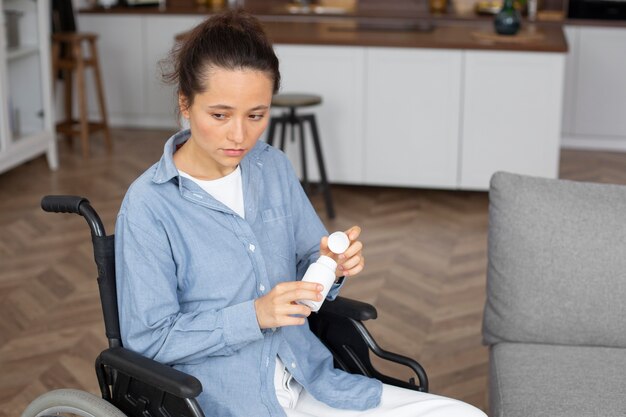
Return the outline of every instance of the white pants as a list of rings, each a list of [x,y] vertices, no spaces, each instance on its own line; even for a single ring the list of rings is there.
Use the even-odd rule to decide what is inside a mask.
[[[290,374],[277,356],[275,376],[275,386],[278,400],[288,417],[365,417],[369,416],[386,417],[487,417],[482,411],[472,406],[457,400],[383,384],[382,398],[379,407],[364,411],[342,410],[333,408],[313,398]]]

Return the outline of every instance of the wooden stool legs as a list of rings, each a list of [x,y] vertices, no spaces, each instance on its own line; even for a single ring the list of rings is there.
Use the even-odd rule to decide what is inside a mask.
[[[70,127],[73,123],[72,121],[73,107],[73,82],[74,84],[73,75],[73,71],[69,69],[64,69],[62,72],[63,76],[64,92],[64,101],[65,117],[65,121]],[[73,136],[69,134],[64,135],[71,141],[73,140]]]
[[[112,150],[112,142],[108,125],[108,119],[104,95],[104,91],[101,77],[98,53],[95,43],[97,39],[90,39],[89,41],[91,57],[93,62],[94,74],[97,92],[99,106],[103,128],[103,132],[106,146],[109,152]]]
[[[102,129],[106,146],[108,151],[112,151],[112,141],[110,135],[103,88],[96,45],[97,35],[93,34],[69,33],[57,33],[52,36],[53,78],[55,80],[59,70],[63,72],[64,86],[64,100],[65,120],[57,124],[57,132],[62,133],[69,138],[80,136],[83,157],[88,158],[90,154],[89,134]],[[89,122],[85,72],[88,67],[93,68],[96,91],[101,120],[97,122]],[[76,80],[79,120],[73,119],[73,84],[74,72]],[[90,57],[85,59],[82,47],[83,41],[87,41]],[[73,129],[78,124],[78,130]],[[65,46],[63,51],[61,45]]]
[[[88,158],[90,154],[89,145],[89,136],[88,115],[87,102],[85,88],[85,71],[84,58],[82,52],[82,45],[79,43],[73,43],[73,55],[76,62],[76,73],[78,96],[79,117],[81,146],[83,157]]]
[[[326,174],[326,171],[319,137],[316,120],[314,114],[301,116],[303,120],[308,122],[310,126],[313,138],[313,141],[321,179],[321,183],[323,184],[323,194],[329,218],[333,219],[335,215],[333,203],[330,188]],[[301,128],[303,133],[302,126]]]

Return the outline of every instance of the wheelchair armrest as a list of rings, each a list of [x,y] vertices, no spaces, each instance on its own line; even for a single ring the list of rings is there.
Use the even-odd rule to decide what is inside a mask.
[[[330,314],[349,318],[360,321],[364,321],[377,318],[377,311],[373,305],[359,301],[342,297],[338,297],[333,301],[326,300],[323,304],[318,314]]]
[[[202,385],[198,379],[190,375],[177,370],[173,368],[143,356],[137,353],[121,347],[114,347],[103,351],[98,358],[96,363],[108,366],[120,372],[138,380],[142,381],[163,391],[178,397],[190,399],[198,396],[202,391]]]

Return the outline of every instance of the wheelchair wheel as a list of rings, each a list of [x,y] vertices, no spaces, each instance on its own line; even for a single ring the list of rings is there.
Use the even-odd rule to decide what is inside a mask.
[[[41,417],[64,416],[95,417],[127,417],[121,411],[111,404],[101,398],[87,392],[73,389],[59,389],[43,394],[32,402],[21,415],[21,417]]]

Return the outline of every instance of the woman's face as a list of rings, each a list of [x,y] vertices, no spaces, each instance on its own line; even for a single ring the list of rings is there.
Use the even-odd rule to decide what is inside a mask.
[[[269,75],[262,71],[247,69],[230,70],[219,68],[212,68],[208,76],[208,88],[205,92],[195,95],[192,106],[185,106],[184,98],[180,103],[182,115],[190,121],[191,137],[179,152],[184,150],[184,163],[180,168],[184,171],[189,170],[188,174],[207,180],[220,178],[232,172],[244,157],[254,146],[267,125],[269,120],[273,88],[273,81]]]

